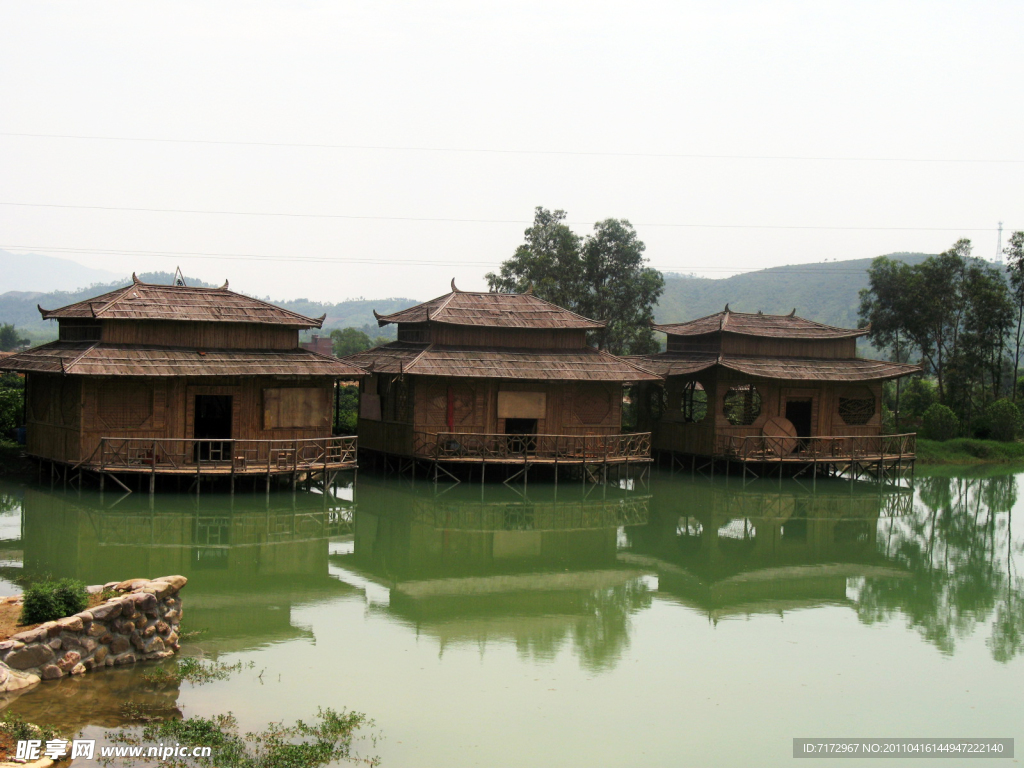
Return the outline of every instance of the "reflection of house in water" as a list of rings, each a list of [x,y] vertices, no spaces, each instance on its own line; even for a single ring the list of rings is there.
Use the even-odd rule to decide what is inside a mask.
[[[649,497],[627,493],[554,498],[553,494],[532,499],[509,489],[488,487],[483,498],[479,490],[457,486],[440,497],[370,478],[360,481],[354,553],[332,557],[332,566],[389,587],[388,613],[416,627],[418,633],[436,638],[442,648],[451,643],[515,642],[522,651],[541,656],[553,655],[570,636],[587,665],[597,667],[613,662],[627,640],[628,616],[650,601],[643,570],[621,564],[615,555],[622,527],[647,523]]]
[[[879,517],[909,514],[912,510],[912,493],[909,489],[820,483],[815,493],[792,481],[783,486],[766,480],[740,488],[735,484],[695,482],[684,497],[655,492],[650,525],[630,532],[631,549],[619,555],[621,562],[658,571],[660,593],[670,594],[716,618],[736,614],[776,612],[825,604],[847,604],[848,578],[897,578],[907,576],[880,552],[877,543]]]
[[[296,603],[349,592],[351,588],[330,577],[328,570],[328,539],[352,535],[352,504],[312,493],[236,496],[162,496],[152,511],[147,498],[130,496],[115,504],[102,505],[98,494],[77,495],[31,489],[25,492],[23,510],[24,566],[26,573],[74,577],[89,584],[178,573],[187,576],[186,629],[207,629],[211,642],[222,650],[309,634],[290,624],[290,608]]]

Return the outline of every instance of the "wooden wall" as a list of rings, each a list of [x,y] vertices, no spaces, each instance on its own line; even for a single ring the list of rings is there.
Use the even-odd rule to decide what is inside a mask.
[[[81,378],[29,373],[26,377],[26,414],[27,426],[26,449],[31,455],[42,456],[62,461],[75,461],[79,459],[81,434]]]
[[[281,379],[273,377],[194,378],[92,377],[28,374],[29,392],[27,450],[32,455],[63,461],[78,461],[93,455],[102,437],[121,437],[137,439],[194,438],[195,395],[232,395],[232,439],[285,440],[330,437],[333,403],[333,380],[328,378]],[[309,397],[280,395],[282,389],[308,390]],[[310,413],[314,405],[319,413]]]
[[[523,329],[449,325],[434,323],[430,325],[431,339],[436,344],[505,348],[577,349],[586,347],[586,331],[582,329]],[[399,333],[401,338],[403,324],[400,324]]]
[[[538,419],[537,434],[580,435],[617,434],[621,432],[622,387],[619,383],[571,382],[517,382],[487,379],[407,376],[413,383],[411,389],[413,405],[410,421],[402,422],[361,418],[357,427],[361,448],[409,456],[413,451],[415,433],[432,434],[449,431],[447,420],[450,389],[452,401],[452,431],[458,433],[505,434],[506,419],[498,417],[499,392],[543,393],[545,402],[543,417]],[[368,377],[362,393],[373,384],[374,377]]]
[[[222,323],[137,320],[103,320],[102,341],[109,343],[138,344],[193,348],[220,349],[255,349],[278,350],[299,348],[299,332],[297,328],[259,324],[226,322]]]
[[[785,416],[787,401],[811,399],[812,403],[812,436],[856,436],[881,434],[881,382],[855,383],[784,381],[746,377],[736,372],[719,369],[706,372],[698,377],[671,377],[666,385],[669,404],[654,427],[653,445],[657,449],[706,455],[721,448],[727,436],[760,435],[767,420],[775,416]],[[732,425],[723,414],[724,399],[731,386],[753,383],[761,397],[761,413],[751,425]],[[702,422],[684,423],[679,406],[678,393],[685,382],[695,378],[704,386],[708,396],[708,414]],[[839,397],[875,397],[875,413],[865,425],[847,425],[838,414]]]
[[[744,355],[755,355],[777,357],[802,357],[832,359],[856,358],[856,338],[824,339],[805,339],[765,338],[731,334],[726,332],[692,336],[668,336],[667,347],[668,352],[708,352]]]

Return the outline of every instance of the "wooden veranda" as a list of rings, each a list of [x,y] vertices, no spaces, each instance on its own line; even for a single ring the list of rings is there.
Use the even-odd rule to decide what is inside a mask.
[[[198,493],[202,479],[228,479],[233,494],[237,478],[264,479],[267,492],[273,479],[289,478],[293,488],[301,481],[311,481],[316,477],[325,487],[330,486],[337,472],[356,469],[357,463],[357,437],[336,437],[278,440],[250,439],[221,440],[201,439],[102,437],[92,454],[81,462],[50,462],[50,476],[62,475],[64,482],[80,482],[83,472],[98,475],[100,490],[104,489],[108,477],[125,491],[132,491],[119,476],[148,477],[149,493],[154,492],[158,476],[193,479],[190,488]]]
[[[506,483],[519,479],[526,482],[530,468],[549,467],[557,484],[559,469],[574,468],[585,482],[606,482],[611,469],[618,478],[646,480],[652,459],[650,433],[637,433],[606,435],[574,435],[417,432],[412,435],[413,452],[408,455],[390,457],[399,471],[411,470],[417,463],[427,465],[435,481],[443,476],[457,482],[462,481],[452,470],[457,467],[479,469],[481,482],[485,482],[487,465],[513,470],[505,479]]]
[[[845,477],[851,480],[870,478],[881,480],[895,480],[914,469],[916,457],[916,433],[889,435],[816,436],[802,438],[783,436],[751,435],[745,436],[727,435],[720,438],[711,457],[670,453],[673,466],[680,466],[715,474],[716,465],[728,475],[737,468],[744,479],[787,474],[794,477],[811,476]]]

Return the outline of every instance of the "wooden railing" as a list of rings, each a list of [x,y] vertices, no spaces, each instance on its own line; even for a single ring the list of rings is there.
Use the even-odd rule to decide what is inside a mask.
[[[893,435],[827,436],[798,437],[757,435],[753,436],[724,436],[719,444],[721,454],[747,461],[770,461],[793,460],[818,461],[839,460],[843,461],[885,458],[914,458],[916,451],[916,433]]]
[[[336,468],[354,464],[356,460],[357,438],[350,436],[284,440],[239,439],[227,440],[159,438],[102,438],[94,453],[81,464],[102,471],[196,472],[200,474],[204,471],[238,474],[270,474]]]
[[[417,433],[415,443],[417,454],[440,461],[451,460],[576,462],[580,463],[614,461],[648,461],[651,455],[651,434],[641,433],[609,435],[490,434],[486,433]]]

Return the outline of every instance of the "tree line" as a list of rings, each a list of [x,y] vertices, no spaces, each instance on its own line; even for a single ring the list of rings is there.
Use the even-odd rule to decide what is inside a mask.
[[[874,260],[868,273],[869,287],[860,291],[860,322],[871,325],[867,338],[894,361],[920,363],[924,374],[905,385],[898,382],[892,388],[895,426],[902,428],[919,423],[928,438],[945,439],[958,436],[1013,439],[1021,427],[1021,412],[1016,404],[1020,391],[1021,355],[1024,349],[1024,232],[1014,232],[1004,250],[1008,262],[1004,270],[973,257],[971,242],[962,238],[948,250],[914,265],[884,257]]]

